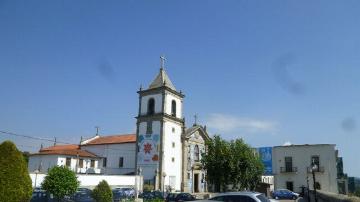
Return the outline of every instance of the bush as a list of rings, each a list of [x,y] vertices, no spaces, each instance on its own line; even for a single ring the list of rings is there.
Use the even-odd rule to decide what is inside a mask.
[[[111,189],[107,182],[104,180],[102,180],[94,189],[91,194],[93,199],[98,202],[112,202],[113,198],[112,190]]]
[[[22,154],[11,141],[4,141],[0,146],[0,199],[3,201],[29,201],[31,197],[32,193],[32,182],[30,177],[28,171],[27,165],[24,158]]]
[[[74,194],[79,186],[79,182],[75,173],[68,168],[63,166],[57,166],[50,169],[41,186],[42,188],[43,189],[52,194],[53,194],[56,199],[60,200],[67,196]]]
[[[154,186],[151,184],[144,184],[143,187],[143,191],[146,192],[153,191],[154,190]]]

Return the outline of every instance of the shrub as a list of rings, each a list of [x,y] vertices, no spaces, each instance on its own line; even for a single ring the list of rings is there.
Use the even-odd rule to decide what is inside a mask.
[[[42,188],[43,189],[52,194],[53,194],[56,199],[60,200],[67,196],[74,194],[79,186],[79,182],[75,173],[68,168],[63,166],[57,166],[50,169],[41,186]]]
[[[113,198],[113,195],[110,187],[106,181],[104,180],[102,180],[94,189],[91,194],[93,199],[98,202],[112,202]]]
[[[11,141],[4,141],[0,146],[0,199],[3,201],[29,201],[31,197],[32,193],[32,182],[30,177],[28,171],[27,165],[24,158],[22,154]]]
[[[150,191],[154,190],[154,186],[151,184],[145,184],[144,183],[143,188],[144,193],[146,191]]]

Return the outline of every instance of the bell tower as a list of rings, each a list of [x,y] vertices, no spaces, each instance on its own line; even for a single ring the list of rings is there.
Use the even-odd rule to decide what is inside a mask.
[[[136,170],[142,169],[145,183],[149,183],[154,185],[155,190],[164,190],[170,186],[173,190],[181,190],[182,168],[182,153],[181,136],[184,132],[185,123],[182,112],[183,108],[183,101],[184,95],[175,88],[164,69],[165,58],[161,55],[161,65],[159,73],[146,90],[141,88],[138,92],[139,96],[139,109],[137,118],[137,128],[136,132],[137,136],[136,153]]]

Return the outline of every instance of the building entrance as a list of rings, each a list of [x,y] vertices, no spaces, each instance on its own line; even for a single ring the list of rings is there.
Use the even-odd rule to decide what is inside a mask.
[[[199,192],[199,174],[194,174],[194,183],[193,181],[194,187],[194,192]]]

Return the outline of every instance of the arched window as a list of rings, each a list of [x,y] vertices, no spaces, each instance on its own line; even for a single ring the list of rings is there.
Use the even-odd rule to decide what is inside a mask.
[[[148,115],[153,115],[155,112],[155,100],[152,98],[151,97],[148,101],[147,112]]]
[[[176,101],[174,100],[172,100],[171,110],[171,114],[172,116],[176,116]]]
[[[199,161],[199,156],[200,154],[198,145],[195,145],[194,152],[194,161]]]

